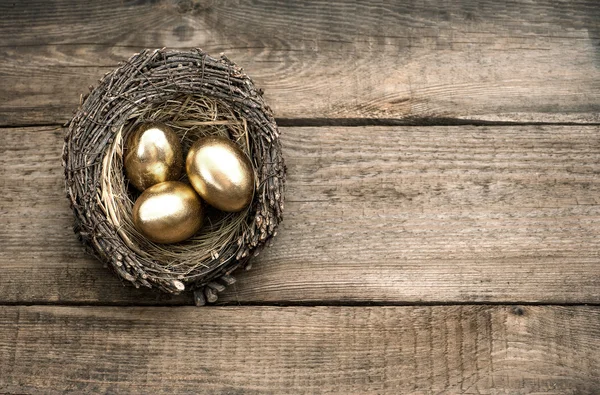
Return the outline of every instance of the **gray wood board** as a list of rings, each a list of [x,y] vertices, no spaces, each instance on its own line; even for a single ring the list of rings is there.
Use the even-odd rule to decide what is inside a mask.
[[[373,302],[387,303],[488,302],[596,303],[600,302],[600,126],[529,126],[471,127],[392,127],[282,128],[282,141],[288,169],[285,218],[273,246],[254,259],[253,269],[238,275],[239,282],[219,296],[221,301],[231,303],[336,303]],[[190,296],[176,297],[125,287],[95,260],[86,255],[70,229],[74,220],[66,199],[60,158],[63,136],[61,129],[45,128],[5,128],[0,143],[0,215],[0,303],[167,304],[192,304]]]
[[[82,94],[104,74],[142,48],[181,48],[200,47],[215,55],[223,52],[244,67],[262,88],[277,117],[312,119],[335,118],[380,118],[419,120],[450,118],[469,120],[532,122],[600,122],[600,8],[595,0],[559,2],[552,0],[499,2],[495,1],[417,2],[386,4],[369,1],[292,2],[268,1],[113,1],[95,2],[26,0],[0,2],[0,103],[0,125],[22,125],[62,123],[69,119]]]
[[[600,311],[598,307],[494,306],[384,307],[297,307],[285,308],[263,307],[193,308],[0,306],[0,391],[11,393],[49,394],[76,393],[244,393],[310,393],[371,394],[428,393],[593,394],[600,388]]]

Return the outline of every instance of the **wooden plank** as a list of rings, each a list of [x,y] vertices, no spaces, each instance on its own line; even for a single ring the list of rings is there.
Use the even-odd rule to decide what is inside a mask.
[[[166,308],[2,306],[0,312],[0,392],[46,394],[71,393],[278,393],[356,393],[367,394],[430,393],[593,394],[600,388],[600,309],[596,307],[541,307],[466,306],[410,307],[312,307]]]
[[[464,0],[456,2],[382,2],[341,0],[325,2],[236,1],[115,1],[96,2],[27,0],[16,2],[0,2],[0,34],[2,41],[0,48],[0,125],[15,125],[62,123],[69,118],[82,93],[101,76],[144,47],[202,48],[217,56],[221,51],[243,66],[266,91],[266,97],[279,118],[378,118],[413,119],[450,118],[528,122],[600,122],[600,8],[594,0],[559,2],[549,0],[500,2],[488,0]]]
[[[273,247],[256,258],[253,270],[240,274],[238,283],[219,298],[228,303],[360,302],[409,303],[424,302],[510,302],[599,303],[600,290],[600,143],[598,126],[410,127],[282,128],[284,154],[289,168],[285,218]],[[191,297],[171,297],[125,287],[97,262],[86,256],[71,231],[72,215],[63,193],[63,176],[59,158],[62,146],[62,130],[48,128],[4,129],[0,145],[0,216],[0,302],[10,303],[191,304]]]

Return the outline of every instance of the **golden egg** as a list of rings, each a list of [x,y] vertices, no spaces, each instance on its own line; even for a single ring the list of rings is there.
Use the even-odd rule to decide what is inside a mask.
[[[195,142],[189,150],[186,160],[186,170],[191,184],[201,197],[209,204],[218,209],[229,212],[240,211],[249,205],[252,199],[254,191],[254,175],[252,166],[246,154],[239,149],[231,140],[220,137],[213,136],[202,138]]]
[[[133,221],[136,228],[147,238],[154,242],[163,244],[180,242],[193,236],[200,228],[203,222],[203,208],[200,198],[190,186],[178,181],[168,181],[151,186],[144,191],[134,204],[133,211]]]
[[[127,141],[124,165],[127,176],[131,182],[138,190],[142,191],[151,186],[161,182],[179,179],[183,166],[183,155],[180,140],[171,128],[166,125],[158,123],[149,123],[142,125],[131,134]]]

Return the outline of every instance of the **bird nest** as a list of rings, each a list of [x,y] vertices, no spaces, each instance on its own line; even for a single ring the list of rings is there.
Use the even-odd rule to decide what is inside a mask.
[[[70,122],[63,151],[67,195],[75,215],[74,231],[90,252],[115,271],[118,276],[138,287],[143,286],[174,294],[189,290],[194,291],[196,305],[217,301],[217,293],[235,281],[230,272],[240,267],[250,268],[249,259],[260,251],[276,233],[276,228],[282,219],[285,172],[277,126],[270,109],[264,102],[262,95],[242,69],[222,55],[218,60],[201,51],[147,50],[134,56],[101,79],[99,86],[84,97],[77,112]],[[129,185],[123,169],[124,143],[138,125],[152,121],[161,122],[171,127],[180,138],[185,152],[198,137],[216,135],[232,139],[251,160],[256,181],[252,203],[243,212],[227,213],[209,210],[202,229],[192,238],[176,244],[155,244],[136,230],[132,220],[132,208],[139,193]]]

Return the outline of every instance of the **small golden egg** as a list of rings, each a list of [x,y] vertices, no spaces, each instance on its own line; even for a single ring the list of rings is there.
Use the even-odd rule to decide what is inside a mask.
[[[133,211],[133,222],[138,231],[150,240],[154,242],[163,244],[180,242],[191,237],[201,228],[203,221],[203,208],[200,198],[190,186],[178,181],[168,181],[151,186],[144,191],[134,204]]]
[[[241,211],[250,204],[254,191],[254,175],[252,166],[246,154],[237,147],[231,140],[220,137],[212,136],[202,138],[195,142],[189,150],[186,160],[186,170],[191,184],[201,197],[209,204],[218,209],[229,212]]]
[[[124,165],[126,174],[130,181],[138,190],[142,191],[151,186],[161,182],[179,179],[183,166],[183,155],[180,140],[171,128],[166,125],[158,123],[149,123],[142,125],[130,135],[127,141]]]

